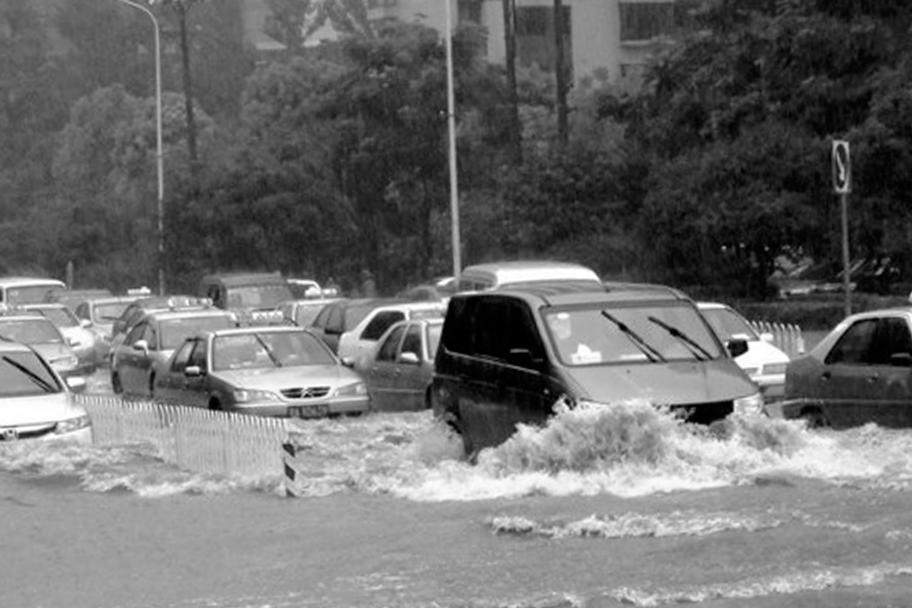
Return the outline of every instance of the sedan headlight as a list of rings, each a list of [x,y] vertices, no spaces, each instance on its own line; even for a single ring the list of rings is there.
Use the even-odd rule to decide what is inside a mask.
[[[360,381],[358,382],[342,386],[336,389],[335,396],[340,397],[363,396],[367,395],[366,383]]]
[[[91,423],[88,415],[83,415],[61,421],[57,423],[55,431],[58,434],[66,434],[84,428],[89,427]]]
[[[735,399],[733,403],[733,409],[735,413],[743,415],[758,415],[763,413],[763,409],[764,401],[761,393],[758,392],[741,398]]]
[[[276,393],[270,391],[249,389],[237,389],[233,391],[233,396],[236,403],[245,403],[263,401],[282,401]]]

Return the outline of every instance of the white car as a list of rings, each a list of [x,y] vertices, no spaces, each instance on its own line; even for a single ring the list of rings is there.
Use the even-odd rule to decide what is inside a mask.
[[[790,359],[788,355],[772,343],[773,335],[757,333],[744,317],[728,305],[715,302],[698,302],[698,308],[724,343],[734,339],[747,340],[748,350],[734,360],[760,388],[767,403],[780,400],[784,398],[785,372]]]
[[[74,402],[69,386],[77,387],[85,380],[74,378],[69,379],[67,385],[36,351],[20,343],[0,340],[0,444],[23,440],[39,440],[62,439],[85,443],[92,443],[91,421],[86,411]]]
[[[337,354],[344,362],[354,364],[370,354],[375,347],[378,341],[388,328],[400,321],[421,318],[442,318],[446,311],[446,304],[442,302],[401,302],[382,305],[373,309],[365,316],[352,329],[341,334],[338,345]]]

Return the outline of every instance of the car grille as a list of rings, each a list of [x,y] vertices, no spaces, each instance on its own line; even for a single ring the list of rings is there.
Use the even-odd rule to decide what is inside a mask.
[[[283,389],[280,391],[283,396],[290,399],[308,399],[324,397],[329,393],[331,387],[325,386],[317,386],[315,387],[300,387]]]
[[[21,439],[28,439],[41,437],[54,432],[57,426],[53,424],[52,425],[36,429],[27,430],[17,429],[14,427],[0,428],[0,441],[15,441]]]
[[[671,410],[676,411],[682,409],[686,411],[685,420],[690,423],[707,424],[724,418],[733,412],[733,401],[728,401],[714,402],[708,403],[692,404],[685,406],[673,406]]]

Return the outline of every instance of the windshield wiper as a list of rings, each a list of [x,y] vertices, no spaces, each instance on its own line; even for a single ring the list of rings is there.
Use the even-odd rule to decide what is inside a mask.
[[[701,361],[705,360],[712,359],[711,354],[698,343],[675,327],[670,325],[659,319],[653,316],[649,316],[648,320],[653,323],[660,326],[676,339],[685,344],[696,359]]]
[[[651,362],[662,361],[666,360],[654,347],[649,344],[638,334],[631,329],[623,322],[618,319],[605,310],[600,310],[601,315],[616,325],[618,328]]]
[[[262,346],[266,352],[270,359],[276,367],[282,367],[283,365],[275,355],[265,341],[261,337],[259,334],[254,334],[257,340]]]
[[[55,392],[55,387],[51,384],[20,363],[4,355],[3,360],[23,373],[35,384],[47,393],[51,393]]]

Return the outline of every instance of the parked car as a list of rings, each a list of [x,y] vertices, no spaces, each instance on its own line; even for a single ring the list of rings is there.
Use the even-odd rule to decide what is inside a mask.
[[[352,364],[369,354],[385,331],[393,324],[403,320],[423,318],[442,318],[446,311],[446,305],[441,302],[396,302],[380,305],[373,308],[364,315],[362,319],[339,335],[337,354],[344,361]]]
[[[323,290],[318,282],[312,279],[294,278],[286,278],[288,286],[292,293],[294,299],[323,298]]]
[[[66,284],[61,280],[38,277],[7,276],[0,278],[0,304],[11,306],[27,303],[34,303],[52,301],[58,295],[66,291]]]
[[[338,353],[339,340],[341,335],[355,326],[368,314],[374,309],[382,305],[402,301],[388,298],[341,298],[322,307],[310,326],[311,331],[323,340],[334,353]]]
[[[585,400],[611,404],[639,398],[680,412],[688,422],[711,423],[734,412],[759,413],[764,403],[758,389],[732,359],[747,350],[744,340],[732,340],[727,351],[693,302],[685,294],[669,288],[604,291],[578,291],[572,286],[554,284],[519,290],[508,289],[454,295],[449,304],[436,357],[430,396],[434,412],[461,434],[467,456],[472,456],[477,450],[502,443],[514,433],[517,424],[545,424],[558,400]]]
[[[373,351],[355,366],[365,380],[371,401],[371,409],[377,411],[393,411],[422,410],[430,407],[430,386],[433,375],[434,361],[443,323],[443,317],[407,320],[395,323],[381,337]]]
[[[813,427],[847,428],[872,422],[885,427],[912,427],[912,307],[868,311],[848,316],[804,356],[793,359],[787,367],[785,385],[785,401],[780,405],[783,416],[790,419],[803,418]]]
[[[184,339],[201,331],[227,328],[235,325],[232,315],[226,311],[212,307],[203,309],[192,307],[186,310],[174,309],[150,311],[137,321],[127,333],[122,343],[113,349],[111,367],[111,381],[113,392],[138,397],[152,397],[154,380],[165,368],[168,360],[176,348],[181,345]]]
[[[335,301],[339,298],[318,298],[316,299],[299,299],[283,302],[278,305],[278,309],[281,313],[285,321],[292,323],[301,327],[306,327],[310,326],[323,307]]]
[[[780,400],[784,397],[785,371],[790,359],[788,355],[772,343],[773,338],[771,334],[759,334],[742,315],[729,306],[719,302],[698,302],[699,309],[722,341],[727,343],[734,339],[747,341],[747,351],[734,360],[760,388],[767,403]]]
[[[287,282],[279,273],[256,273],[232,272],[212,274],[203,277],[198,288],[198,296],[210,299],[215,306],[233,313],[239,324],[261,324],[282,323],[282,314],[276,310],[279,303],[295,298]]]
[[[110,296],[82,300],[76,305],[75,313],[78,318],[89,323],[88,329],[95,334],[95,357],[99,366],[109,366],[114,324],[121,316],[130,304],[136,300],[137,296]]]
[[[69,387],[40,354],[28,346],[16,342],[0,340],[0,443],[31,440],[63,440],[89,444],[92,440],[91,421],[85,409],[75,403]],[[79,381],[70,379],[74,386],[79,388]]]
[[[358,374],[342,364],[321,340],[305,329],[291,326],[248,326],[204,332],[184,340],[155,381],[154,391],[156,399],[189,406],[267,416],[306,418],[340,414],[356,415],[369,410],[369,399],[365,384]]]
[[[75,390],[84,390],[86,377],[91,370],[80,366],[77,356],[58,327],[41,314],[14,309],[5,309],[0,316],[0,338],[22,343],[31,347],[42,356],[59,375],[68,383],[73,379],[71,386]]]
[[[89,321],[80,320],[64,303],[39,303],[37,304],[24,304],[21,308],[26,311],[35,312],[44,316],[57,326],[76,355],[79,362],[79,368],[83,370],[86,375],[93,373],[98,366],[96,343],[98,339],[95,333],[89,329]]]
[[[129,303],[118,318],[113,321],[111,332],[111,351],[119,346],[126,334],[146,313],[157,310],[173,310],[177,309],[188,310],[195,307],[201,309],[211,307],[212,303],[206,299],[183,294],[160,296],[141,296]]]
[[[456,292],[491,290],[509,286],[517,287],[530,286],[541,283],[552,283],[556,281],[567,281],[575,284],[580,288],[601,289],[601,279],[594,271],[587,267],[577,264],[562,262],[527,260],[525,261],[510,261],[486,263],[467,266],[459,276],[456,286]]]

